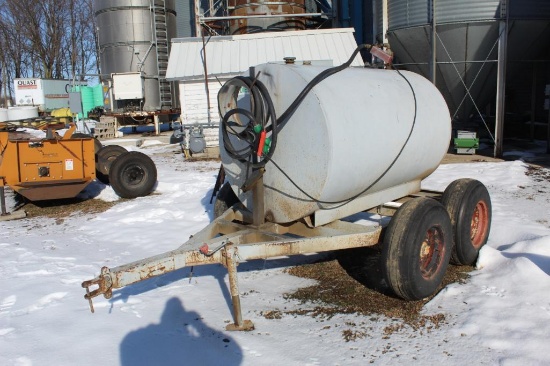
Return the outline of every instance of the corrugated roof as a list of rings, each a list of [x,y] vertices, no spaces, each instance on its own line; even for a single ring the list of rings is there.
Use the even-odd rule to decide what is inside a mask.
[[[272,32],[227,36],[214,36],[206,39],[206,62],[209,76],[215,75],[219,76],[240,74],[248,70],[250,66],[254,66],[267,62],[282,61],[284,57],[294,57],[298,60],[323,61],[331,60],[333,65],[340,65],[347,61],[357,46],[353,33],[353,28],[342,28],[337,29]],[[191,80],[204,78],[204,68],[202,60],[203,41],[201,37],[173,39],[166,77],[169,80]],[[351,66],[364,66],[359,54]]]

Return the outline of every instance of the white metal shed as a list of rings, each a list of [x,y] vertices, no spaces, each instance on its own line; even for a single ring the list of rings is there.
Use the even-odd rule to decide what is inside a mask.
[[[179,81],[180,95],[180,103],[182,110],[182,120],[183,124],[206,123],[218,123],[217,93],[224,82],[233,77],[247,72],[249,67],[269,62],[283,61],[284,57],[295,57],[297,61],[309,61],[323,63],[327,65],[339,65],[347,61],[357,47],[352,28],[335,29],[274,32],[228,36],[214,36],[203,39],[198,37],[173,39],[166,77],[171,81]],[[358,54],[352,65],[363,66],[363,62]],[[206,86],[209,87],[210,110],[208,108]],[[205,54],[203,52],[204,43]]]

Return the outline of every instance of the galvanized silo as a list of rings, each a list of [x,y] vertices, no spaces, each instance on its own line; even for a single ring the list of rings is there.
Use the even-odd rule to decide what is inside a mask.
[[[518,82],[517,78],[519,70],[526,68],[526,62],[548,60],[548,50],[550,46],[550,1],[544,0],[387,0],[387,38],[395,55],[396,63],[432,79],[432,54],[435,49],[436,69],[435,76],[436,84],[445,97],[454,120],[466,121],[472,116],[485,111],[484,107],[495,100],[497,78],[498,40],[502,30],[500,22],[507,21],[507,45],[506,72],[509,82],[507,90],[507,104],[513,103],[510,87]],[[379,34],[383,27],[383,0],[375,0],[376,19],[375,23]],[[529,89],[532,82],[530,76],[527,81]],[[435,33],[432,33],[432,24],[435,24]],[[435,40],[434,48],[432,42],[432,36]]]
[[[138,101],[134,100],[116,100],[112,110],[119,111],[131,107],[146,111],[154,111],[174,108],[177,102],[175,86],[165,80],[166,68],[167,68],[171,39],[177,35],[176,22],[175,0],[94,0],[94,9],[98,35],[101,73],[107,77],[112,74],[127,73],[142,73],[144,98]]]

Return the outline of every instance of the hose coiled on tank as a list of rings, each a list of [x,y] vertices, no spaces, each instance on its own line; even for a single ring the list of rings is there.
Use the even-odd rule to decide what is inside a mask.
[[[320,73],[308,83],[283,114],[277,118],[274,110],[272,101],[266,88],[257,78],[245,77],[237,77],[227,82],[234,84],[242,81],[249,89],[252,96],[251,111],[240,108],[232,109],[222,117],[222,130],[223,144],[229,156],[244,162],[249,162],[253,168],[263,167],[269,161],[303,194],[313,202],[328,205],[337,205],[323,209],[335,209],[351,202],[364,194],[383,178],[394,165],[402,154],[410,139],[415,128],[417,113],[417,105],[416,94],[410,82],[399,70],[392,67],[406,82],[411,90],[414,103],[414,115],[410,130],[398,153],[381,175],[360,192],[346,199],[335,201],[325,201],[314,198],[298,185],[272,158],[276,146],[277,134],[287,123],[311,90],[323,80],[349,67],[359,52],[363,49],[370,49],[373,45],[361,44],[353,53],[347,62],[339,66],[327,69]],[[245,130],[239,133],[232,127],[229,118],[236,114],[241,114],[247,117],[256,125],[262,126],[262,131],[271,132],[271,147],[262,160],[253,162],[253,153],[258,151],[259,143],[258,133],[253,130],[252,123],[248,124]],[[239,150],[235,149],[229,138],[228,129],[242,141],[247,141],[249,146]]]
[[[223,145],[229,156],[243,162],[249,162],[255,168],[263,167],[271,158],[275,150],[277,139],[277,133],[271,133],[270,140],[270,147],[265,155],[262,151],[258,152],[262,147],[260,143],[261,134],[267,135],[267,126],[277,132],[277,120],[272,100],[264,84],[258,80],[248,77],[240,76],[227,81],[226,86],[244,84],[250,92],[251,100],[251,111],[241,108],[236,108],[229,111],[222,117],[221,126]],[[247,117],[249,121],[244,130],[239,132],[235,129],[238,124],[230,121],[231,116],[239,114]],[[229,132],[236,136],[240,141],[244,141],[249,146],[239,149],[235,148],[229,136]]]
[[[320,73],[308,83],[282,115],[277,118],[271,97],[264,84],[256,78],[242,76],[236,77],[227,82],[226,86],[237,86],[243,83],[251,93],[251,111],[241,108],[232,109],[222,116],[221,127],[224,148],[229,156],[242,162],[249,162],[253,168],[263,167],[271,159],[276,148],[278,133],[290,119],[311,90],[323,80],[349,67],[359,52],[363,49],[370,49],[372,45],[362,44],[356,48],[349,60],[341,65],[327,69]],[[230,118],[237,114],[247,117],[249,122],[244,130],[239,132],[235,128],[236,124],[231,122]],[[241,141],[245,142],[246,147],[237,149],[230,140],[229,131]],[[262,142],[262,133],[264,140],[269,133],[269,147],[264,150],[264,142]]]

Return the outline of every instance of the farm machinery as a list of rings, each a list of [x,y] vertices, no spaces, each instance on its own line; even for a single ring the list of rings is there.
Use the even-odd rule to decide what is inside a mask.
[[[110,184],[118,195],[125,198],[132,198],[149,194],[156,183],[156,168],[152,160],[145,154],[138,152],[129,152],[121,146],[102,146],[100,142],[88,135],[76,133],[74,125],[69,128],[61,138],[54,129],[48,127],[45,137],[38,138],[23,132],[18,132],[16,127],[4,122],[0,128],[0,183],[1,215],[7,217],[4,192],[4,187],[9,186],[16,192],[30,201],[40,201],[75,197],[96,178],[107,184]],[[11,218],[20,217],[19,213]]]
[[[346,64],[330,68],[309,65],[270,63],[251,68],[249,75],[235,78],[224,84],[219,93],[221,156],[226,181],[218,192],[214,208],[216,218],[177,249],[113,268],[103,267],[97,277],[82,283],[93,313],[93,298],[100,295],[111,299],[113,290],[185,267],[218,263],[227,267],[235,322],[227,326],[228,330],[253,330],[253,323],[242,318],[236,266],[242,261],[372,246],[381,243],[385,281],[396,295],[407,300],[417,300],[433,295],[441,285],[448,263],[472,264],[488,238],[491,221],[491,200],[486,188],[478,180],[458,179],[441,192],[421,190],[421,181],[437,168],[448,149],[451,133],[449,110],[441,94],[429,81],[411,72],[383,69],[349,68],[358,50]],[[361,211],[389,217],[370,226],[354,223],[349,217]]]

